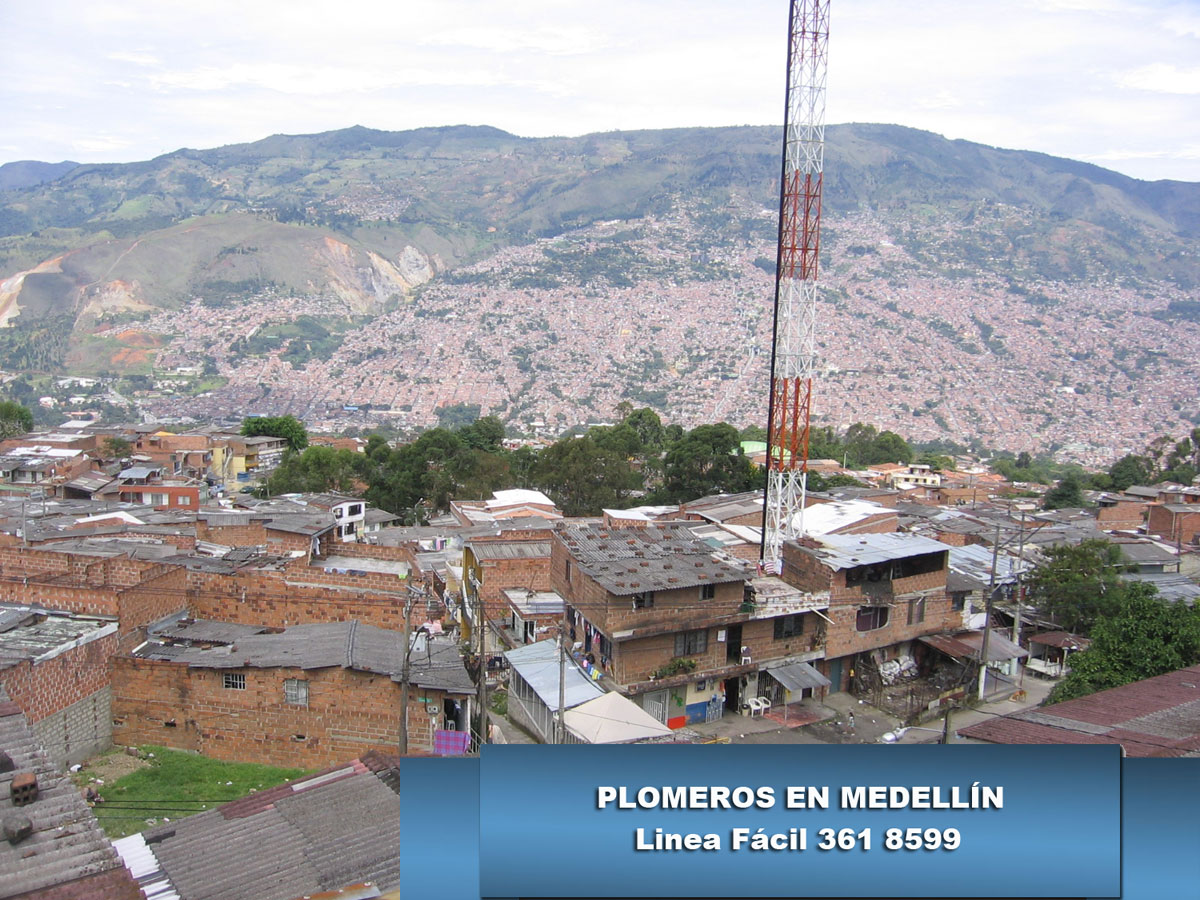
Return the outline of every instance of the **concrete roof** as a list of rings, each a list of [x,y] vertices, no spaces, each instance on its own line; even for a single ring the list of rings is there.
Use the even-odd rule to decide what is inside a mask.
[[[838,500],[810,506],[803,511],[804,532],[814,537],[831,533],[878,516],[899,517],[896,511],[873,502],[861,500]],[[797,512],[797,522],[801,515]]]

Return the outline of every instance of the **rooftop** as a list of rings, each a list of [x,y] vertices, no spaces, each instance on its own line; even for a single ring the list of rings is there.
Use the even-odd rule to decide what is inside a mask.
[[[0,816],[23,814],[32,820],[33,833],[16,844],[0,839],[0,897],[14,897],[112,871],[113,883],[108,893],[98,889],[93,893],[79,884],[72,893],[55,894],[62,897],[112,896],[120,889],[115,886],[123,882],[128,886],[127,897],[137,896],[136,890],[124,872],[120,859],[101,830],[79,791],[66,776],[55,769],[34,737],[23,714],[0,684],[0,748],[12,758],[14,770],[0,774]],[[11,798],[10,785],[15,775],[30,772],[37,776],[38,796],[33,804],[17,807]]]
[[[612,529],[597,525],[571,525],[557,533],[577,566],[610,593],[622,596],[649,590],[668,590],[710,584],[744,581],[743,571],[723,561],[711,547],[698,539],[682,524],[663,524],[644,528]]]
[[[143,658],[175,661],[196,668],[228,669],[237,668],[288,668],[313,669],[340,667],[389,676],[394,681],[401,681],[404,662],[403,639],[400,633],[352,621],[344,622],[296,625],[283,630],[238,635],[229,645],[208,648],[184,647],[167,643],[147,642],[134,651],[134,655]],[[452,693],[473,694],[475,689],[465,669],[456,643],[448,637],[436,637],[417,644],[410,658],[410,682],[419,687],[444,690]]]
[[[801,547],[804,551],[812,554],[833,570],[847,569],[932,553],[944,553],[952,548],[935,540],[911,534],[891,533],[848,535],[825,535],[814,538],[822,545],[819,549]]]
[[[40,607],[0,602],[0,670],[24,661],[43,662],[75,647],[84,645],[117,631],[116,619],[112,617],[87,615],[54,611]]]
[[[1016,744],[1120,744],[1129,757],[1200,757],[1200,666],[1192,666],[1163,675],[1098,692],[1085,697],[994,718],[959,730],[960,736],[993,743]]]
[[[394,766],[374,770],[368,757],[241,798],[243,799],[115,841],[118,850],[151,897],[177,897],[183,900],[290,900],[367,881],[386,891],[399,886],[400,803]]]

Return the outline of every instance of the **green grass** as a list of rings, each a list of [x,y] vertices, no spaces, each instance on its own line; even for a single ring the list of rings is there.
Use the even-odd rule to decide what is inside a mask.
[[[143,830],[166,819],[176,820],[301,776],[311,770],[268,766],[251,763],[233,763],[155,746],[145,746],[142,751],[155,753],[148,766],[98,788],[105,802],[96,805],[93,810],[107,836],[117,838]]]

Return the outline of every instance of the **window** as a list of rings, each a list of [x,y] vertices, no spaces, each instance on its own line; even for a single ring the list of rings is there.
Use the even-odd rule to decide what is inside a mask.
[[[223,673],[223,685],[224,689],[235,690],[246,690],[246,678],[244,674],[240,673]]]
[[[715,596],[715,584],[704,584],[700,586],[700,600],[712,600]]]
[[[707,648],[707,630],[696,630],[675,634],[675,656],[695,655],[705,652]]]
[[[306,680],[298,679],[285,679],[284,684],[284,688],[285,702],[291,705],[308,706],[309,690],[309,684]]]
[[[952,594],[951,593],[952,605],[952,609],[955,611],[963,611],[965,607],[967,594],[964,592],[957,592]]]
[[[357,516],[363,514],[363,506],[360,504],[353,504],[348,509],[348,516]]]
[[[926,602],[924,597],[919,597],[910,600],[908,610],[908,620],[907,624],[911,625],[917,623],[922,623],[925,618],[925,604]]]
[[[804,627],[804,618],[803,613],[774,618],[774,639],[779,640],[797,636],[803,633]]]
[[[870,631],[886,626],[889,618],[889,607],[883,606],[863,607],[858,610],[856,621],[856,631],[861,632]]]
[[[654,592],[648,591],[636,593],[632,595],[633,605],[633,609],[645,609],[654,607]]]

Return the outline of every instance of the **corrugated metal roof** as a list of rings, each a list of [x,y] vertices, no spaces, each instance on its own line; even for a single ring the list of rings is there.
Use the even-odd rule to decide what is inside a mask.
[[[949,546],[938,541],[911,534],[883,533],[856,535],[824,535],[814,538],[822,545],[821,549],[802,548],[818,557],[826,565],[835,570],[840,570],[927,554],[950,551]]]
[[[527,682],[546,706],[552,710],[559,710],[559,677],[560,667],[558,644],[553,640],[545,640],[505,652],[505,656],[514,671]],[[592,681],[569,657],[565,662],[564,708],[569,709],[602,695],[606,692]]]
[[[51,764],[29,727],[26,719],[0,685],[0,748],[9,754],[15,765],[14,771],[0,774],[0,817],[18,811],[29,816],[33,823],[34,833],[15,844],[0,839],[0,897],[10,897],[41,890],[112,870],[124,871],[119,857],[103,833],[77,788]],[[15,774],[31,771],[37,775],[39,794],[34,804],[17,808],[10,797],[9,785]],[[78,895],[90,894],[85,882],[78,886]]]
[[[991,719],[959,730],[960,736],[996,743],[1031,744],[1051,744],[1120,743],[1129,757],[1175,757],[1189,755],[1200,745],[1200,666],[1191,666],[1173,672],[1092,694],[1081,698]]]
[[[144,832],[158,865],[183,900],[287,900],[370,882],[382,890],[391,890],[399,886],[400,797],[382,779],[356,760],[343,775],[329,781],[311,777],[271,790],[269,798],[257,795]]]
[[[241,634],[230,645],[208,648],[190,648],[150,643],[138,648],[134,654],[142,658],[171,659],[198,668],[226,669],[243,668],[290,668],[311,669],[341,667],[387,675],[397,681],[401,679],[404,665],[403,633],[352,621],[345,622],[296,625],[279,632]],[[409,660],[410,682],[416,686],[472,695],[476,690],[465,669],[455,642],[447,636],[427,639],[425,649],[413,651]]]
[[[482,540],[476,541],[468,541],[468,545],[477,559],[484,560],[549,558],[551,554],[551,543],[547,541],[526,541],[522,540],[510,541]]]
[[[941,634],[921,636],[920,641],[954,658],[979,660],[982,651],[983,631],[967,631],[954,634]],[[1028,656],[1028,652],[1021,648],[1004,637],[995,629],[991,629],[988,641],[987,662],[999,662]]]
[[[799,691],[810,688],[814,689],[831,686],[831,681],[810,664],[805,662],[796,662],[777,666],[766,665],[765,668],[768,674],[790,691]]]
[[[744,581],[744,572],[719,559],[709,546],[695,537],[685,524],[663,524],[644,528],[612,529],[597,525],[570,526],[558,533],[576,565],[611,594],[623,596],[649,590],[668,590],[701,585]]]

